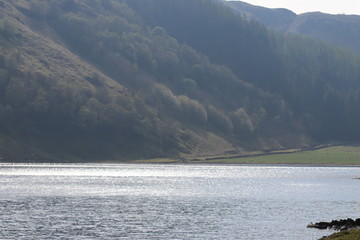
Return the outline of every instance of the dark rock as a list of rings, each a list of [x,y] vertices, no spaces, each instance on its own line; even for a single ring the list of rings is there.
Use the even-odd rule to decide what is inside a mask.
[[[331,222],[318,222],[314,224],[312,223],[306,226],[309,228],[315,228],[323,230],[324,229],[331,229],[343,231],[344,230],[348,230],[360,227],[360,218],[354,220],[350,218],[346,219],[336,220],[332,220]]]

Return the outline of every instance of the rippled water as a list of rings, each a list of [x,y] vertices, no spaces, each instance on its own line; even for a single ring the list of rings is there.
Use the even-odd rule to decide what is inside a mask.
[[[116,165],[92,164],[36,164],[0,164],[0,239],[190,239],[299,240],[316,239],[331,232],[305,228],[308,223],[343,218],[358,218],[360,211],[360,181],[352,179],[360,176],[360,168],[334,167],[250,166],[139,165],[123,164]]]

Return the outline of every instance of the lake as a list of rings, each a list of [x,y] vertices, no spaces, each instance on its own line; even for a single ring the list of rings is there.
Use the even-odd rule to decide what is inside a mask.
[[[360,176],[360,168],[356,167],[263,166],[241,165],[184,165],[110,164],[0,164],[0,239],[185,239],[189,239],[298,240],[313,240],[332,232],[327,230],[307,229],[306,225],[311,222],[328,221],[335,219],[360,217],[360,180],[353,179]]]

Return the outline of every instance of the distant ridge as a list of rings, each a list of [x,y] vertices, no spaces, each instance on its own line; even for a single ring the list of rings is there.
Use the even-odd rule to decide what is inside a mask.
[[[359,42],[360,36],[360,16],[356,15],[345,15],[341,14],[337,15],[333,15],[319,12],[311,12],[297,15],[292,11],[285,9],[272,9],[253,5],[239,1],[222,1],[227,5],[242,15],[254,20],[276,30],[301,34],[313,37],[328,43],[347,48],[360,53],[360,46]]]

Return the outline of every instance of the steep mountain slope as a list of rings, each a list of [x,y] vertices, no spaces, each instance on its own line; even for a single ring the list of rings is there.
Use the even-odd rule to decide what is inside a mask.
[[[212,61],[229,66],[237,76],[268,92],[280,95],[290,108],[296,119],[300,120],[306,132],[318,139],[349,140],[358,139],[360,135],[360,130],[357,123],[359,121],[360,81],[360,56],[345,50],[334,48],[321,42],[295,35],[281,34],[267,29],[255,21],[247,20],[239,15],[231,14],[231,10],[224,5],[203,0],[190,2],[170,0],[148,0],[146,6],[139,0],[131,0],[128,4],[142,15],[143,20],[154,26],[162,26],[173,36],[181,42],[185,42],[199,51],[209,56]]]
[[[56,0],[43,1],[0,0],[0,158],[8,161],[125,160],[138,158],[171,157],[181,158],[220,155],[308,146],[317,142],[335,140],[360,140],[360,56],[301,36],[276,33],[253,21],[236,14],[220,1],[206,0],[189,1],[183,0]],[[292,18],[292,14],[286,11],[287,18]]]
[[[38,20],[39,15],[32,12],[36,6],[23,1],[2,1],[1,6],[2,23],[1,46],[1,68],[2,72],[1,83],[1,130],[2,136],[1,157],[7,159],[30,160],[38,160],[44,158],[60,158],[64,161],[68,158],[107,159],[136,156],[135,151],[129,151],[138,144],[140,154],[160,154],[163,149],[159,146],[152,151],[144,145],[150,141],[155,145],[161,145],[156,137],[155,125],[159,124],[149,108],[139,99],[122,85],[104,75],[91,65],[68,49],[56,32],[43,21]],[[170,141],[176,141],[176,132],[172,132]]]
[[[133,9],[129,8],[126,1],[101,0],[31,1],[12,0],[0,2],[0,158],[9,161],[54,161],[130,159],[172,156],[181,157],[240,153],[245,151],[304,146],[312,142],[302,132],[301,125],[292,115],[286,104],[280,97],[263,91],[241,80],[226,67],[212,64],[206,56],[200,54],[186,44],[169,36],[164,28],[156,26],[148,27]]]
[[[352,15],[334,15],[317,12],[307,13],[298,15],[286,9],[272,9],[256,6],[240,1],[225,1],[223,2],[242,15],[255,20],[273,29],[282,31],[307,35],[337,46],[342,46],[360,53],[360,47],[357,40],[360,39],[360,16]]]

